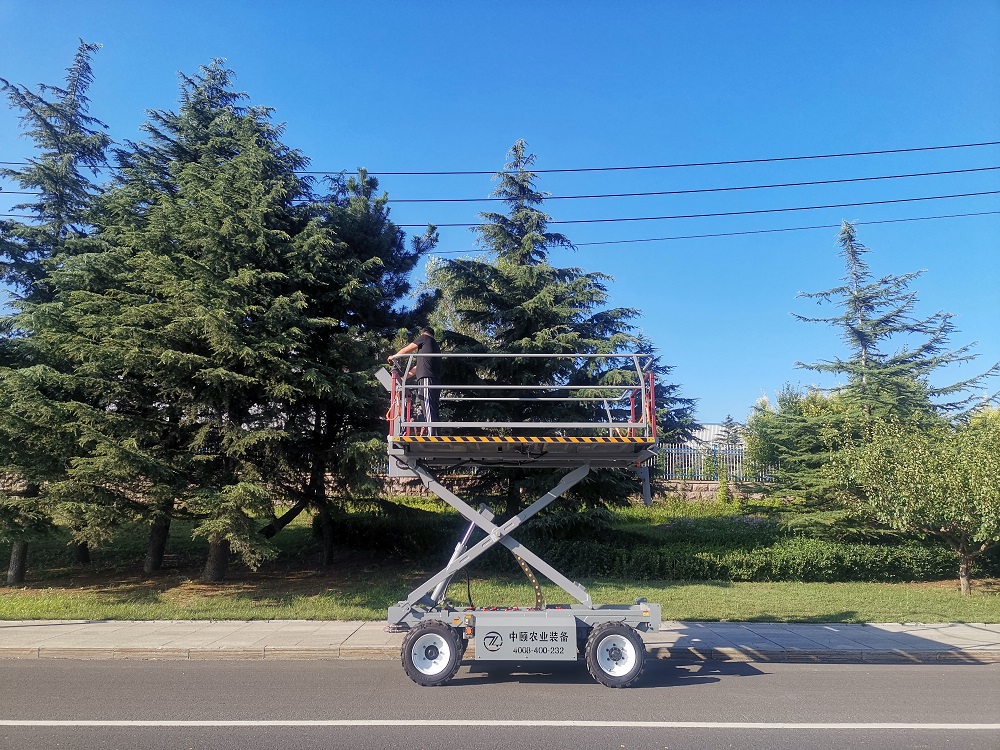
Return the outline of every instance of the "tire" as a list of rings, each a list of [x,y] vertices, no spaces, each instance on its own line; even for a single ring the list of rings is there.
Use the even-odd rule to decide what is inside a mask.
[[[401,651],[401,658],[404,671],[416,683],[423,686],[436,686],[445,684],[453,678],[461,664],[462,644],[457,632],[451,627],[439,621],[425,621],[410,630],[404,639]]]
[[[639,634],[632,628],[620,622],[606,622],[593,627],[585,647],[585,659],[588,671],[596,681],[608,687],[619,688],[627,687],[634,683],[642,673],[645,657],[645,646]]]

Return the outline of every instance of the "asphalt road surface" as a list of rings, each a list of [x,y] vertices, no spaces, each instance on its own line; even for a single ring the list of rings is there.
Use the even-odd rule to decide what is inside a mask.
[[[942,748],[1000,750],[1000,665],[941,665],[769,664],[649,662],[640,683],[627,690],[613,690],[594,683],[581,665],[539,665],[520,671],[465,665],[446,687],[422,688],[410,682],[397,662],[373,661],[232,662],[24,660],[0,662],[0,750],[98,749],[191,749],[436,748],[656,749],[785,748]]]

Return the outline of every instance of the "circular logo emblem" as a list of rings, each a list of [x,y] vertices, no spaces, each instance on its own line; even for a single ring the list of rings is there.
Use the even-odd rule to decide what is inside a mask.
[[[483,644],[486,649],[491,652],[496,652],[503,646],[503,640],[501,634],[495,631],[489,631],[483,638]]]

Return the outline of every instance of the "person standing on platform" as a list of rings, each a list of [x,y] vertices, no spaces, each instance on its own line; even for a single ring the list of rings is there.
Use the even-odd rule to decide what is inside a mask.
[[[407,375],[415,378],[418,389],[418,397],[421,403],[423,420],[428,424],[423,434],[430,437],[435,433],[431,424],[438,420],[438,411],[440,392],[437,388],[431,387],[440,385],[439,368],[439,358],[431,357],[417,356],[415,365]],[[429,326],[424,326],[416,338],[397,352],[396,356],[414,353],[420,355],[441,353],[434,335],[434,330]]]

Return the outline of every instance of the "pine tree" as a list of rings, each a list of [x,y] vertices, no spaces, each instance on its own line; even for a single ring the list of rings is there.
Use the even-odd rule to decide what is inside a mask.
[[[815,389],[804,392],[787,384],[779,391],[774,407],[764,398],[754,406],[744,431],[749,466],[755,475],[766,477],[766,481],[755,487],[755,491],[767,491],[786,496],[794,493],[809,502],[823,502],[834,484],[823,468],[849,440],[852,433],[848,406],[842,396],[825,394]]]
[[[977,399],[969,390],[1000,371],[1000,363],[976,377],[946,385],[935,384],[934,378],[945,366],[974,361],[973,343],[952,349],[948,341],[955,330],[952,313],[938,312],[922,318],[916,314],[918,299],[910,285],[922,275],[923,271],[874,278],[867,261],[868,248],[859,242],[853,223],[843,223],[838,239],[845,265],[843,283],[828,290],[799,296],[839,307],[838,315],[816,318],[795,315],[801,321],[827,324],[839,329],[849,355],[797,366],[842,377],[844,382],[824,393],[815,389],[803,394],[787,387],[779,397],[777,410],[759,407],[749,421],[752,449],[777,468],[777,490],[799,492],[812,499],[829,498],[833,483],[825,467],[847,444],[870,438],[875,425],[884,421],[904,422],[920,429],[933,428]]]
[[[0,86],[14,108],[20,111],[24,133],[33,143],[37,153],[21,168],[0,168],[0,175],[38,197],[13,208],[32,217],[29,221],[0,220],[0,281],[10,284],[16,292],[14,309],[22,309],[52,298],[48,277],[52,258],[86,252],[92,243],[92,206],[97,187],[92,180],[105,163],[105,152],[111,143],[103,123],[89,115],[88,91],[93,81],[91,58],[100,46],[81,42],[62,86],[41,85],[35,90],[0,78]],[[23,580],[28,540],[50,528],[54,504],[48,496],[49,483],[64,478],[69,463],[78,450],[75,437],[66,428],[65,413],[49,408],[41,390],[59,374],[26,345],[23,318],[7,317],[0,321],[0,472],[9,477],[0,494],[0,535],[11,537],[13,548],[9,579],[13,584]]]
[[[799,295],[806,298],[835,304],[842,311],[833,317],[813,318],[797,315],[798,320],[823,323],[839,328],[850,356],[798,366],[846,377],[846,383],[833,389],[844,396],[850,406],[860,411],[863,422],[889,418],[908,420],[920,416],[927,418],[954,412],[970,405],[976,397],[969,390],[1000,371],[1000,362],[982,374],[950,385],[935,385],[931,377],[946,366],[975,360],[974,343],[950,349],[949,339],[955,330],[952,313],[938,312],[922,318],[916,315],[917,294],[909,287],[924,271],[874,278],[865,258],[869,250],[857,240],[855,225],[844,221],[838,239],[846,270],[843,284],[825,291]]]
[[[153,112],[146,128],[151,141],[118,150],[120,173],[101,204],[100,252],[61,257],[49,280],[55,292],[53,301],[28,304],[20,317],[31,334],[27,344],[40,356],[62,363],[62,389],[50,394],[55,408],[73,412],[68,425],[79,434],[82,451],[62,482],[53,483],[51,491],[67,498],[85,491],[92,505],[131,507],[160,521],[178,511],[198,518],[197,533],[208,538],[210,551],[205,577],[214,581],[224,577],[231,547],[252,565],[270,554],[252,519],[272,512],[271,478],[281,470],[281,399],[291,395],[291,352],[301,341],[293,322],[302,303],[301,294],[287,293],[286,262],[292,201],[304,192],[294,172],[304,160],[281,144],[266,109],[240,106],[243,95],[230,90],[230,72],[217,62],[192,77],[182,76],[180,112]]]
[[[405,275],[434,242],[433,231],[406,250],[402,233],[388,221],[385,196],[376,197],[377,182],[362,173],[321,201],[297,171],[307,166],[304,156],[284,146],[266,108],[244,106],[245,95],[231,90],[232,73],[217,61],[194,76],[182,76],[180,111],[153,111],[145,127],[149,140],[118,149],[119,172],[101,203],[100,246],[92,253],[62,259],[50,278],[56,297],[25,312],[24,317],[37,323],[29,340],[35,351],[65,363],[69,377],[52,408],[72,409],[71,427],[87,437],[66,479],[51,488],[67,498],[82,491],[105,507],[124,507],[152,522],[146,570],[158,568],[172,516],[196,518],[196,533],[209,541],[205,580],[224,579],[231,550],[254,566],[273,552],[258,530],[261,518],[273,517],[275,501],[292,499],[295,513],[308,506],[328,517],[327,478],[332,473],[345,488],[371,466],[374,447],[383,431],[384,394],[372,374],[384,357],[387,336],[411,315],[400,303],[409,290]]]
[[[548,231],[549,216],[541,210],[545,195],[535,188],[536,176],[531,170],[536,158],[521,139],[508,152],[509,161],[497,176],[498,184],[492,195],[504,202],[506,213],[486,212],[476,230],[485,257],[437,262],[429,268],[429,286],[440,291],[441,300],[436,323],[447,330],[443,344],[456,350],[513,354],[548,354],[640,352],[649,356],[651,369],[658,374],[657,393],[663,434],[679,433],[691,425],[692,402],[677,395],[677,386],[663,382],[671,369],[658,361],[651,343],[635,330],[632,322],[640,312],[631,308],[606,308],[608,275],[552,266],[549,257],[553,250],[574,247],[564,235]],[[603,360],[573,361],[569,359],[508,358],[487,361],[475,374],[448,372],[453,377],[477,376],[485,382],[526,385],[551,384],[592,385],[622,383],[629,375]],[[566,418],[585,407],[538,403],[476,402],[479,420],[516,421],[541,416]],[[632,488],[611,472],[597,472],[578,488],[577,495],[592,503],[620,498]],[[518,510],[520,490],[539,485],[538,472],[508,471],[500,481],[506,485],[507,512]]]
[[[26,167],[0,167],[0,176],[15,183],[21,190],[38,194],[32,201],[14,205],[13,211],[31,214],[31,222],[0,220],[0,282],[11,283],[21,296],[35,300],[45,295],[46,261],[58,252],[80,252],[88,246],[85,241],[91,233],[90,215],[93,198],[97,189],[92,179],[106,164],[106,151],[111,143],[104,124],[89,114],[88,91],[93,81],[91,58],[101,45],[81,41],[72,64],[67,70],[64,86],[39,85],[37,92],[0,77],[0,88],[7,96],[13,108],[20,110],[23,134],[32,141],[38,153],[27,160]]]
[[[295,237],[289,264],[294,271],[289,282],[305,298],[299,325],[303,333],[302,344],[293,354],[299,395],[286,401],[287,439],[284,445],[290,471],[286,488],[296,500],[292,508],[262,530],[270,538],[306,508],[312,508],[323,545],[323,564],[330,564],[334,545],[330,504],[354,491],[374,491],[371,468],[385,456],[385,392],[372,375],[384,360],[389,341],[399,328],[412,326],[415,319],[425,316],[434,299],[424,294],[412,310],[406,306],[411,288],[408,276],[418,261],[438,240],[432,226],[423,237],[413,237],[407,250],[404,233],[390,222],[386,194],[377,195],[378,181],[363,171],[346,181],[335,181],[330,195],[303,208],[311,223]],[[332,478],[334,487],[327,489],[327,477]]]

